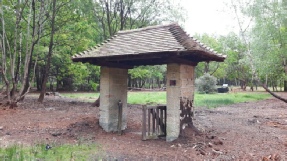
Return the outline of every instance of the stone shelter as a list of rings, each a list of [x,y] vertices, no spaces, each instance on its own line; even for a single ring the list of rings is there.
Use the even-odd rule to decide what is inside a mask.
[[[194,87],[194,82],[195,78],[194,74],[195,66],[200,62],[205,61],[207,62],[212,61],[223,62],[227,56],[217,53],[197,40],[191,37],[176,23],[165,25],[161,25],[124,31],[120,31],[115,35],[101,44],[73,56],[72,59],[75,62],[79,62],[88,63],[101,66],[100,77],[100,125],[106,132],[118,131],[118,101],[121,101],[123,110],[121,128],[122,130],[127,128],[127,116],[126,112],[127,104],[127,94],[128,86],[127,82],[128,74],[128,69],[143,65],[156,65],[167,64],[166,88],[167,94],[166,117],[166,141],[172,141],[177,139],[184,123],[190,123],[193,111]]]

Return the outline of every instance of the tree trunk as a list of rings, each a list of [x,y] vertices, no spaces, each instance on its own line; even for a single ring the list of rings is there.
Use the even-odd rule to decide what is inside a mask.
[[[56,80],[56,91],[60,90],[59,89],[60,81],[58,80]]]
[[[131,81],[131,75],[129,73],[128,78],[128,87],[131,87],[132,85],[132,81],[131,83],[132,79]]]
[[[48,78],[50,67],[52,54],[53,52],[54,39],[55,27],[56,8],[56,0],[53,0],[53,4],[52,2],[53,7],[52,11],[51,28],[51,33],[50,38],[49,49],[47,57],[47,62],[45,68],[44,76],[44,80],[42,85],[42,89],[39,97],[38,102],[43,102],[46,90],[46,85]]]
[[[111,17],[110,13],[111,15],[110,7],[111,3],[110,5],[108,1],[105,2],[106,12],[105,10],[106,14],[107,22],[109,34],[109,36],[112,36],[112,28]]]
[[[12,88],[10,92],[10,95],[13,100],[15,99],[15,95],[18,82],[18,75],[20,67],[20,63],[21,59],[18,58],[21,56],[21,51],[22,45],[21,47],[22,39],[22,35],[21,30],[18,30],[21,28],[20,25],[22,18],[22,14],[27,2],[26,2],[22,8],[20,8],[16,7],[15,12],[16,19],[15,23],[14,38],[14,45],[13,54],[11,51],[10,60],[10,66],[11,72]],[[20,0],[17,1],[17,6],[20,6],[22,3],[22,1]],[[18,61],[17,65],[16,63],[16,58]],[[20,33],[20,34],[17,33],[21,32]],[[19,54],[18,52],[19,49]],[[19,43],[19,47],[18,45]]]
[[[36,24],[37,26],[36,19],[36,11],[35,0],[32,0],[32,4],[30,10],[30,14],[33,13],[33,17],[32,32],[32,43],[30,47],[29,48],[28,40],[27,42],[26,53],[24,69],[22,85],[22,89],[21,87],[19,94],[20,92],[19,98],[16,99],[22,100],[24,99],[25,92],[26,93],[27,93],[30,87],[30,73],[32,66],[32,53],[33,55],[35,45],[38,43],[39,38],[39,34],[36,30]],[[27,37],[29,37],[30,33],[30,15],[28,21],[27,33]]]
[[[268,85],[268,75],[266,73],[265,80],[265,85],[269,86]]]
[[[159,90],[161,87],[161,82],[159,78],[157,78],[157,82]]]
[[[100,105],[100,95],[97,100],[92,104],[92,107],[99,107]]]
[[[41,67],[37,66],[36,69],[35,73],[36,79],[36,85],[37,91],[41,91],[42,83],[41,77],[41,73],[39,68]]]
[[[205,62],[205,64],[204,73],[208,73],[209,71],[209,62]]]
[[[19,45],[19,51],[17,64],[17,68],[15,73],[15,77],[17,82],[18,83],[21,76],[20,73],[20,69],[22,65],[22,39],[23,41],[22,36],[22,32],[20,33],[19,42],[20,40]]]
[[[3,8],[3,4],[1,2],[1,16],[2,22],[1,20],[2,26],[2,34],[1,36],[2,40],[0,46],[2,55],[1,60],[2,58],[2,66],[0,66],[0,70],[2,74],[1,74],[5,83],[6,89],[6,94],[8,98],[8,102],[9,104],[11,100],[9,92],[10,92],[10,86],[6,73],[7,75],[7,64],[6,53],[7,55],[5,37],[6,33],[5,24]]]
[[[142,80],[140,85],[139,88],[143,88],[143,86],[144,86],[146,81],[144,80]]]

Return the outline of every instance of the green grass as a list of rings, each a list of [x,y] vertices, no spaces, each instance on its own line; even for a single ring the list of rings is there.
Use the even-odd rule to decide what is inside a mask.
[[[255,93],[226,93],[208,94],[195,94],[195,106],[198,107],[205,107],[212,108],[224,105],[228,105],[238,103],[245,102],[249,102],[266,99],[272,97],[268,94],[264,93],[259,93],[253,92]]]
[[[161,104],[166,104],[166,92],[129,92],[128,95],[128,103],[131,104],[154,104],[152,105]]]
[[[243,102],[248,102],[266,99],[271,97],[269,94],[261,92],[245,92],[247,93],[241,92],[243,93],[225,93],[205,94],[201,94],[195,93],[195,97],[194,104],[195,107],[205,107],[212,108],[220,106],[225,105],[233,104]],[[162,91],[160,92],[128,92],[128,103],[131,104],[149,104],[153,105],[160,104],[166,104],[166,92]],[[99,94],[99,93],[65,93],[61,95],[63,95],[67,97],[76,98],[92,102],[96,100],[98,98]]]
[[[94,160],[102,159],[98,157],[99,155],[99,147],[94,144],[84,144],[78,145],[80,144],[72,145],[68,144],[52,147],[51,149],[47,150],[46,149],[46,145],[42,144],[41,144],[30,147],[25,147],[18,145],[14,145],[10,147],[4,148],[0,148],[0,160],[3,161],[32,161],[36,160],[47,161],[54,161],[58,160],[65,161],[75,160],[79,161]]]
[[[62,96],[71,98],[75,98],[85,100],[91,102],[95,101],[98,97],[99,95],[99,93],[95,93],[97,92],[93,93],[60,93]]]

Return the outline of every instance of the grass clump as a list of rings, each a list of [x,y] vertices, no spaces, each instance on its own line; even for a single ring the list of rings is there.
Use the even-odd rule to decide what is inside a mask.
[[[80,161],[93,160],[101,159],[97,158],[99,151],[99,147],[95,144],[85,144],[77,145],[79,144],[73,145],[67,144],[53,147],[50,149],[46,149],[46,145],[42,144],[38,144],[30,147],[24,147],[20,145],[15,145],[5,148],[0,148],[0,160],[3,161],[32,161],[36,160],[47,161],[54,161],[59,160],[63,161],[74,160]]]

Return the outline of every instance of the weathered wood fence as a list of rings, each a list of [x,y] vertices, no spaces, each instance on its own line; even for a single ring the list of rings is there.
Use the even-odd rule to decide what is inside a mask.
[[[143,105],[142,111],[143,109],[142,126],[142,140],[152,139],[156,139],[160,137],[166,136],[166,106],[164,105],[153,106],[149,106]]]

